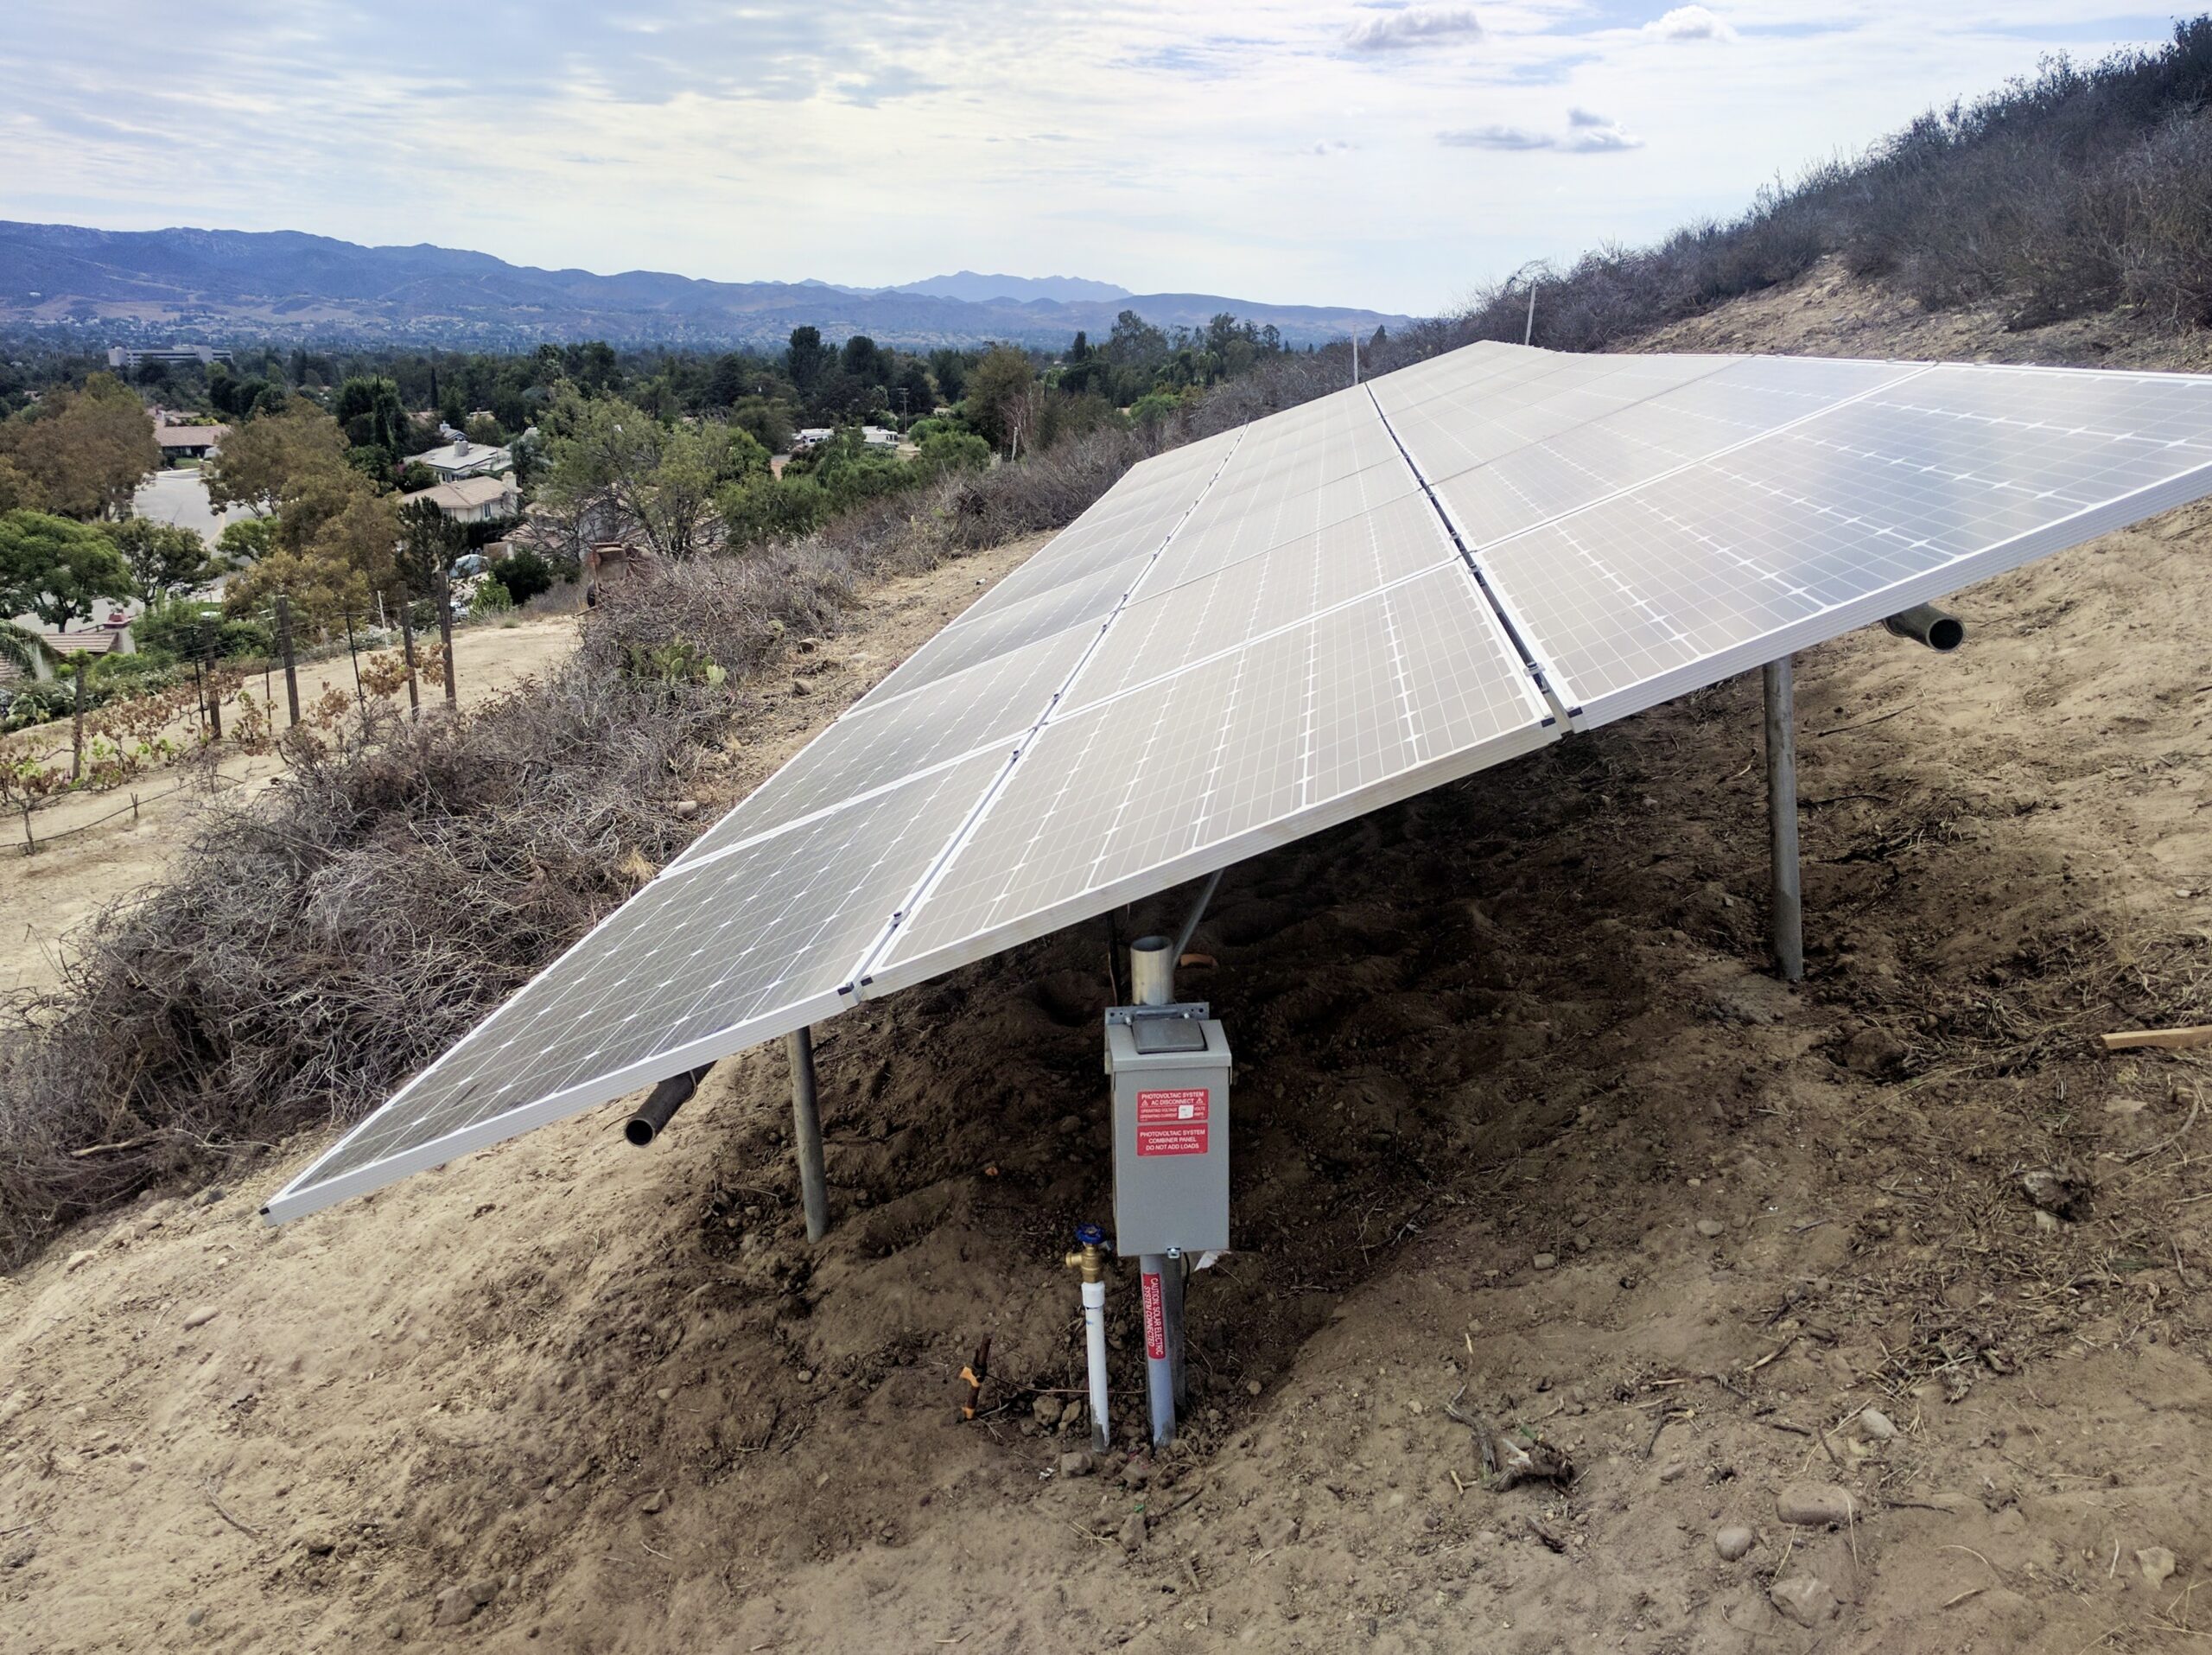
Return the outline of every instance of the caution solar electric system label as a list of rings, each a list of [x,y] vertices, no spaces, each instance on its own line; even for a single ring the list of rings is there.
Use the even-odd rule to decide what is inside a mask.
[[[1210,1091],[1201,1088],[1138,1092],[1136,1098],[1136,1155],[1141,1157],[1205,1155],[1209,1149]]]

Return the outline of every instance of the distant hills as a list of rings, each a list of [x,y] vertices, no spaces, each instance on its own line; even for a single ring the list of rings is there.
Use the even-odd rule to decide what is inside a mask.
[[[1122,300],[1133,297],[1128,290],[1109,283],[1058,276],[1034,278],[998,274],[987,275],[964,270],[951,275],[938,276],[886,290],[979,302],[995,300],[1071,302]]]
[[[302,233],[174,229],[132,233],[0,220],[0,328],[72,327],[137,339],[270,339],[496,348],[586,339],[708,347],[781,345],[794,327],[813,324],[835,341],[859,332],[906,348],[971,345],[994,340],[1062,347],[1078,328],[1102,338],[1124,308],[1161,327],[1199,326],[1224,310],[1304,345],[1403,324],[1408,318],[1362,309],[1286,305],[1199,293],[1132,294],[1110,283],[1065,276],[1033,278],[960,272],[885,290],[853,289],[820,282],[720,283],[648,271],[605,274],[518,266],[483,253],[422,245],[372,247]]]

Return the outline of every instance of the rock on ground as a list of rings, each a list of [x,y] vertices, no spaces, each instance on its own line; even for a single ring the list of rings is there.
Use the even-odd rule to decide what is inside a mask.
[[[1801,1626],[1814,1628],[1822,1625],[1837,1613],[1839,1605],[1832,1590],[1816,1576],[1801,1575],[1777,1582],[1770,1588],[1769,1598],[1777,1610]]]
[[[1822,1527],[1846,1523],[1856,1516],[1859,1509],[1851,1491],[1834,1484],[1803,1482],[1786,1485],[1777,1493],[1777,1513],[1781,1521],[1797,1526]]]

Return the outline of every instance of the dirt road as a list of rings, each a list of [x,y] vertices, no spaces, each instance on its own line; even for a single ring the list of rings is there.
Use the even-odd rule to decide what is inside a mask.
[[[6,824],[14,838],[0,850],[0,994],[46,988],[56,981],[67,933],[105,906],[127,897],[158,875],[188,838],[198,818],[212,798],[230,805],[250,798],[283,772],[277,756],[239,754],[224,760],[207,776],[171,769],[151,772],[132,786],[75,797],[34,814],[33,833],[46,844],[34,855],[24,855],[20,818]],[[465,708],[549,670],[574,647],[577,622],[571,616],[463,627],[455,633],[456,687]],[[343,655],[302,666],[299,675],[303,703],[334,688],[352,694],[352,663]],[[23,733],[14,741],[48,745],[68,741],[66,726]],[[257,698],[264,691],[258,680],[247,686]],[[236,729],[235,703],[226,712]]]

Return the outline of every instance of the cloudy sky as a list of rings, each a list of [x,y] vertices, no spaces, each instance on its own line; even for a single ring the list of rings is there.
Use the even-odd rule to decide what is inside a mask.
[[[1656,235],[1688,217],[1732,210],[1764,181],[1865,143],[1931,105],[1992,86],[2057,50],[2084,57],[2168,35],[2170,14],[2103,9],[2094,0],[1788,0],[1671,6],[1627,0],[1509,0],[1479,4],[1021,0],[235,0],[179,8],[147,0],[7,0],[0,44],[0,217],[137,229],[175,225],[308,231],[365,242],[440,242],[540,265],[672,270],[699,277],[888,283],[959,268],[1094,277],[1132,288],[1434,312],[1532,258]]]

